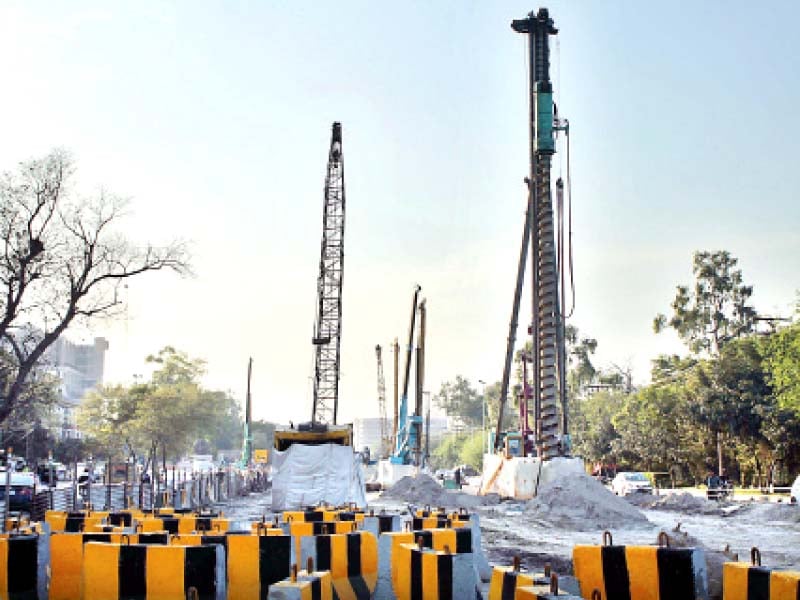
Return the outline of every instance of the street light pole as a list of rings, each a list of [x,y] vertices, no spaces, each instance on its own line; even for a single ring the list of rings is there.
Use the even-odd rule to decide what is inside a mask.
[[[488,453],[488,441],[486,438],[485,424],[486,416],[486,401],[485,388],[486,382],[479,379],[478,382],[482,387],[481,393],[482,397],[481,399],[482,403],[482,430],[483,442],[482,447],[485,447],[485,452]]]

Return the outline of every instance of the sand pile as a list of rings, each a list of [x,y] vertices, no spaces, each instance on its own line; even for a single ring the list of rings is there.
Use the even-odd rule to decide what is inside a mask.
[[[777,503],[765,502],[763,503],[753,503],[749,505],[744,505],[745,510],[741,511],[749,519],[762,522],[770,522],[772,521],[794,523],[800,523],[800,506],[786,503]]]
[[[648,520],[640,510],[623,499],[613,494],[592,477],[582,474],[573,474],[544,484],[539,488],[538,496],[527,503],[526,514],[555,526],[581,531],[588,531],[601,529],[630,527],[649,524]]]
[[[689,514],[720,514],[722,506],[720,502],[715,501],[695,496],[687,492],[679,494],[670,494],[654,498],[653,502],[649,503],[649,508],[668,511],[674,511]]]
[[[401,501],[419,506],[429,505],[433,507],[460,508],[474,508],[480,506],[496,504],[499,502],[499,496],[493,494],[481,497],[461,492],[446,491],[434,478],[424,474],[420,474],[416,476],[406,476],[401,479],[381,495],[381,498]]]
[[[677,512],[689,515],[710,515],[729,516],[741,509],[742,505],[737,503],[710,500],[686,492],[657,496],[648,494],[634,495],[626,497],[626,501],[640,508]]]

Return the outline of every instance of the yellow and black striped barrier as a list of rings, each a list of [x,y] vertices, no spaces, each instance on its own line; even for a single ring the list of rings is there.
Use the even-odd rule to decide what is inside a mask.
[[[83,561],[83,547],[88,542],[97,542],[119,544],[155,544],[166,545],[169,540],[167,533],[144,533],[140,534],[126,533],[78,533],[56,532],[49,535],[50,553],[50,585],[49,600],[73,600],[80,597],[81,576]]]
[[[54,511],[48,510],[45,514],[45,521],[50,527],[50,532],[57,532],[61,531],[72,532],[78,532],[88,528],[93,528],[99,525],[103,525],[105,520],[108,516],[108,512],[76,512]]]
[[[579,581],[582,595],[590,599],[595,590],[599,591],[601,599],[636,600],[690,600],[706,598],[708,589],[703,550],[692,548],[670,548],[666,546],[615,546],[611,544],[611,536],[607,531],[604,535],[604,545],[598,546],[577,545],[573,549],[573,562],[574,572]],[[662,534],[659,539],[665,544],[666,535]]]
[[[147,516],[140,520],[136,521],[144,532],[161,531],[165,531],[171,534],[184,534],[196,532],[224,532],[228,530],[230,526],[230,522],[224,518],[211,517],[188,515],[189,516],[179,515],[174,516],[166,515],[154,516],[156,517]]]
[[[334,596],[330,571],[313,571],[313,561],[309,560],[306,570],[298,573],[296,565],[292,567],[291,576],[271,587],[267,599],[278,600],[333,600]]]
[[[471,554],[452,554],[449,547],[442,551],[425,548],[419,544],[401,543],[394,550],[392,558],[392,589],[397,600],[456,600],[476,597],[477,583]]]
[[[544,574],[524,573],[519,570],[519,564],[515,558],[515,564],[511,567],[507,567],[495,566],[492,571],[489,590],[488,600],[515,600],[519,590],[532,587],[539,587],[545,585],[549,587],[549,579],[550,573],[546,570]]]
[[[200,600],[219,600],[224,597],[224,584],[222,551],[215,546],[200,546],[194,547],[147,545],[122,545],[91,542],[85,544],[82,571],[82,599],[87,600],[111,600],[129,598],[168,600],[185,600],[190,593]]]
[[[779,571],[761,567],[760,553],[757,548],[753,548],[751,552],[752,563],[736,562],[728,562],[723,565],[723,600],[797,600],[800,596],[800,571]]]
[[[301,565],[302,541],[306,537],[322,535],[344,534],[354,532],[358,525],[354,522],[323,522],[290,522],[288,526],[288,532],[295,541],[295,558],[293,562]]]
[[[326,535],[320,535],[302,538],[302,558],[300,564],[311,559],[319,571],[330,571],[334,590],[340,600],[366,600],[371,598],[376,586],[378,573],[378,558],[377,541],[374,535],[364,530],[355,533]]]
[[[290,573],[291,561],[291,536],[284,535],[281,529],[271,529],[275,534],[254,535],[248,532],[230,532],[219,534],[174,534],[169,542],[174,545],[187,546],[197,546],[218,544],[224,548],[227,567],[227,600],[257,600],[265,596],[271,585],[288,577]]]
[[[39,535],[9,535],[0,538],[0,598],[7,599],[30,599],[37,598],[39,581],[38,561],[39,547]]]
[[[282,522],[286,523],[307,522],[321,522],[326,521],[331,522],[336,520],[336,511],[311,510],[307,510],[305,511],[284,511],[282,514]]]
[[[402,531],[402,521],[400,515],[384,514],[378,514],[376,515],[365,515],[362,522],[360,524],[360,528],[364,530],[369,531],[378,537],[385,533]]]

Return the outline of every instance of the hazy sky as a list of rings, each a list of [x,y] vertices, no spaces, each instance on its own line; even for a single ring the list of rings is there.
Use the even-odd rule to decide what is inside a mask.
[[[247,357],[254,357],[254,416],[274,420],[308,420],[311,411],[312,333],[321,228],[322,189],[332,121],[343,122],[347,214],[340,420],[377,413],[374,345],[386,345],[406,335],[413,284],[419,283],[428,302],[427,389],[436,392],[442,382],[461,374],[474,381],[500,379],[525,203],[527,91],[525,39],[508,26],[538,5],[509,0],[502,2],[3,2],[0,6],[0,171],[61,145],[74,153],[80,184],[89,193],[102,185],[133,200],[124,231],[136,240],[192,239],[196,277],[186,281],[159,273],[130,282],[127,319],[72,333],[76,340],[96,334],[108,336],[107,380],[125,382],[144,371],[143,357],[168,343],[208,362],[207,385],[244,395]],[[652,334],[652,316],[669,308],[676,284],[690,281],[691,255],[697,249],[727,249],[737,256],[759,312],[788,315],[800,282],[800,168],[800,54],[796,47],[797,2],[553,2],[548,5],[559,29],[552,56],[558,110],[571,121],[577,307],[572,323],[599,341],[596,363],[632,365],[637,382],[647,381],[651,357],[682,349],[673,336]],[[554,177],[566,172],[563,151],[555,159]]]

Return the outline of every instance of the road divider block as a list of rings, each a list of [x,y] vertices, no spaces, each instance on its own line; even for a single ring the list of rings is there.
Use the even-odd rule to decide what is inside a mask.
[[[728,562],[723,565],[723,600],[797,600],[800,596],[800,571],[782,571],[761,567],[760,553],[756,547],[751,550],[752,563],[736,562]]]
[[[337,597],[342,600],[366,600],[371,599],[376,587],[378,574],[378,550],[376,537],[365,530],[352,533],[313,536],[301,538],[301,565],[311,559],[319,571],[330,571],[333,588]]]
[[[465,554],[454,554],[449,551],[449,547],[443,551],[425,548],[413,543],[400,543],[393,549],[392,564],[392,589],[397,600],[458,600],[462,598],[475,598],[477,593],[477,581],[471,553]]]
[[[39,535],[7,535],[0,538],[0,598],[7,599],[34,599],[41,595],[41,585],[44,575],[40,570],[39,551]]]
[[[81,597],[85,600],[112,600],[126,598],[140,598],[146,600],[185,600],[189,595],[201,600],[221,600],[225,599],[224,552],[220,546],[204,546],[192,547],[131,544],[127,545],[87,542],[84,547],[82,574]]]
[[[603,546],[578,545],[573,548],[573,560],[574,572],[580,583],[581,594],[586,598],[591,598],[594,591],[599,591],[601,599],[638,600],[707,600],[708,592],[706,565],[703,550],[693,548],[671,548],[664,546],[611,546],[611,536],[606,532]],[[665,540],[666,536],[662,534],[661,539]]]

